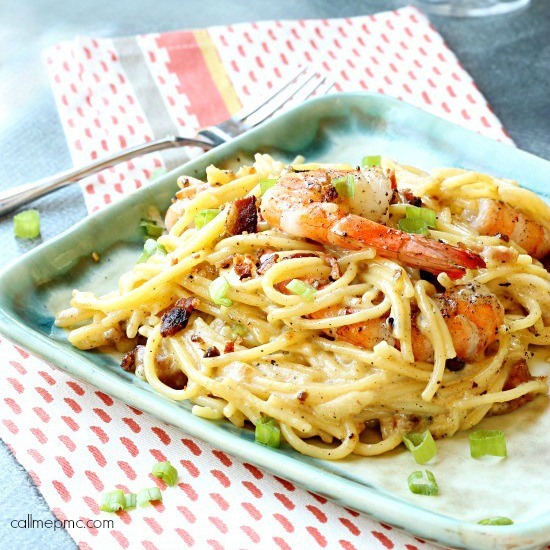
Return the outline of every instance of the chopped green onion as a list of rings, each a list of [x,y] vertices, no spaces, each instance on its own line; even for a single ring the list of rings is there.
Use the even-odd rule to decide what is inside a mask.
[[[436,212],[428,208],[422,207],[410,206],[406,206],[406,219],[419,219],[425,222],[428,227],[435,229],[437,225]]]
[[[108,512],[116,512],[122,510],[126,508],[126,501],[124,493],[122,489],[118,489],[111,492],[105,493],[102,496],[100,506],[100,510]]]
[[[195,218],[195,228],[200,229],[206,225],[216,217],[221,211],[220,209],[206,209],[198,212]]]
[[[428,470],[416,471],[409,475],[408,480],[408,484],[410,491],[416,494],[426,495],[431,496],[438,495],[439,491],[438,485],[432,472]]]
[[[428,226],[424,220],[413,218],[401,218],[398,223],[399,229],[407,233],[412,234],[420,234],[426,236],[429,234],[428,230]]]
[[[231,330],[235,335],[243,337],[248,333],[247,329],[241,324],[236,323],[231,326]]]
[[[154,488],[149,488],[141,490],[137,493],[137,504],[142,507],[147,505],[150,501],[162,501],[162,495],[158,487],[152,487]]]
[[[409,450],[418,464],[424,464],[433,458],[436,454],[437,450],[436,445],[429,430],[426,430],[421,433],[409,433],[403,435],[403,441],[408,450]]]
[[[141,219],[140,224],[139,224],[144,234],[144,237],[147,238],[156,239],[161,236],[163,232],[163,228],[157,224],[156,220],[149,219]]]
[[[505,457],[507,456],[505,436],[501,430],[478,430],[469,435],[471,458],[479,458],[486,455]]]
[[[298,279],[292,279],[286,286],[287,290],[301,297],[306,301],[314,301],[317,290],[313,286]]]
[[[227,296],[230,286],[228,282],[224,276],[221,276],[216,279],[210,283],[208,290],[211,300],[217,305],[222,305],[228,307],[233,306],[233,301]]]
[[[351,174],[349,174],[345,177],[340,177],[332,180],[332,184],[336,190],[339,197],[346,198],[354,198],[355,194],[355,177]]]
[[[152,239],[148,239],[145,243],[142,255],[138,258],[137,263],[141,263],[146,262],[149,258],[155,254],[167,255],[167,251],[165,247],[159,244],[156,240]]]
[[[30,209],[16,214],[13,219],[13,229],[16,237],[28,239],[34,239],[40,235],[40,215],[38,211],[34,209]]]
[[[270,179],[265,178],[267,179],[261,179],[259,182],[262,196],[268,189],[269,189],[275,185],[277,183],[278,179],[274,178]]]
[[[130,494],[125,494],[125,505],[124,509],[134,508],[136,507],[137,497],[135,493],[128,493]]]
[[[364,156],[361,163],[362,167],[366,167],[381,166],[381,157],[380,155],[377,155],[373,156]]]
[[[152,469],[152,473],[155,477],[163,480],[169,486],[173,486],[176,484],[178,475],[176,468],[171,465],[169,461],[164,462],[160,462],[154,465]]]
[[[498,516],[497,516],[489,518],[483,519],[478,522],[478,524],[485,525],[512,525],[513,521],[510,519],[506,517]]]
[[[262,417],[257,421],[255,429],[255,442],[271,447],[278,448],[280,444],[280,429],[274,419],[269,417]]]

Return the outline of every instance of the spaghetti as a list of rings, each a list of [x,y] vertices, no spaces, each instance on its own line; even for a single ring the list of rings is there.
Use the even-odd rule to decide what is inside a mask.
[[[256,163],[233,172],[210,167],[205,182],[185,177],[179,179],[180,190],[166,217],[166,231],[158,238],[156,252],[120,277],[118,288],[105,296],[74,290],[70,308],[58,313],[56,325],[70,329],[69,341],[80,350],[112,346],[126,354],[122,364],[171,400],[190,400],[193,414],[209,419],[226,418],[240,428],[269,416],[277,421],[285,441],[301,453],[324,459],[340,459],[352,453],[369,456],[387,452],[400,444],[404,433],[428,428],[435,437],[447,437],[476,425],[486,415],[512,411],[548,389],[545,379],[532,377],[526,362],[529,345],[550,346],[550,275],[539,259],[550,250],[550,208],[532,193],[509,181],[467,170],[441,169],[429,173],[382,158],[382,165],[362,170],[348,165],[283,165],[267,155],[256,155]],[[412,211],[424,235],[398,230]]]

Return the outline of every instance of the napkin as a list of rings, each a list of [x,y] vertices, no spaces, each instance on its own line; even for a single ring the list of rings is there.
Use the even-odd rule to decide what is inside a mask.
[[[65,527],[81,549],[143,547],[148,550],[168,548],[275,548],[283,550],[307,548],[378,549],[431,549],[433,545],[343,507],[233,457],[97,390],[93,386],[76,380],[0,337],[2,399],[0,403],[0,435],[29,473],[59,520],[69,520]],[[45,52],[45,62],[74,164],[78,166],[127,146],[170,134],[193,135],[198,128],[223,120],[290,73],[299,64],[315,64],[336,82],[335,91],[368,90],[390,95],[498,140],[511,142],[476,85],[423,14],[411,6],[396,11],[347,19],[270,21],[113,39],[80,38],[56,45]],[[88,210],[92,212],[147,184],[157,170],[172,167],[198,153],[191,148],[139,157],[81,182]],[[163,503],[115,515],[99,512],[100,493],[120,488],[127,492],[158,485],[163,491]],[[168,488],[150,474],[153,463],[170,459],[180,472],[177,486]]]

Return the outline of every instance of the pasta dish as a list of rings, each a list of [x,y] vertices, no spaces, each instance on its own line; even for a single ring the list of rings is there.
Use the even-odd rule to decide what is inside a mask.
[[[550,208],[534,194],[511,181],[468,170],[448,168],[425,171],[379,157],[365,157],[363,168],[345,164],[305,164],[301,157],[288,166],[267,155],[256,154],[254,163],[231,171],[209,166],[205,181],[180,176],[178,192],[164,219],[154,210],[140,223],[148,238],[142,256],[119,280],[118,288],[103,296],[75,289],[69,308],[57,314],[56,325],[70,329],[69,341],[79,349],[114,348],[124,355],[121,366],[150,384],[154,390],[175,401],[190,400],[193,414],[212,420],[227,419],[239,428],[252,427],[268,419],[277,426],[284,441],[303,454],[325,459],[340,459],[352,453],[368,456],[382,454],[400,445],[404,434],[428,429],[436,439],[473,427],[487,415],[509,413],[548,390],[546,379],[530,374],[530,346],[550,346],[550,275],[544,263],[550,251]]]

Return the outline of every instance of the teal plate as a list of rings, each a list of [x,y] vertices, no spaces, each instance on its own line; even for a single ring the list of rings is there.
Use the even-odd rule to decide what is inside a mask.
[[[547,461],[550,451],[550,414],[547,397],[541,397],[511,415],[483,420],[483,428],[499,427],[506,430],[509,455],[505,461],[476,461],[468,457],[467,433],[438,443],[438,455],[429,466],[436,476],[442,492],[437,498],[414,495],[407,490],[407,475],[417,468],[408,453],[399,450],[377,458],[354,457],[334,463],[303,457],[286,446],[276,451],[253,443],[252,433],[234,428],[228,421],[206,421],[191,414],[189,404],[171,402],[119,368],[117,356],[76,350],[66,341],[66,333],[53,327],[54,314],[67,305],[73,287],[101,292],[115,287],[119,275],[135,262],[142,244],[138,223],[152,204],[165,211],[176,189],[176,179],[180,174],[202,177],[208,165],[248,159],[256,152],[267,152],[286,162],[303,153],[307,160],[358,163],[365,154],[380,154],[427,169],[438,166],[466,167],[513,179],[548,198],[547,183],[550,179],[550,162],[483,137],[385,96],[361,93],[332,95],[307,102],[168,174],[143,189],[77,224],[74,228],[24,256],[0,274],[0,329],[7,337],[66,372],[221,449],[346,506],[440,544],[460,548],[500,549],[537,548],[550,541],[550,476]],[[498,515],[514,518],[514,525],[493,527],[476,524],[479,519]],[[536,362],[537,369],[548,370],[547,353]],[[90,258],[93,251],[100,253],[101,261],[96,265]]]

